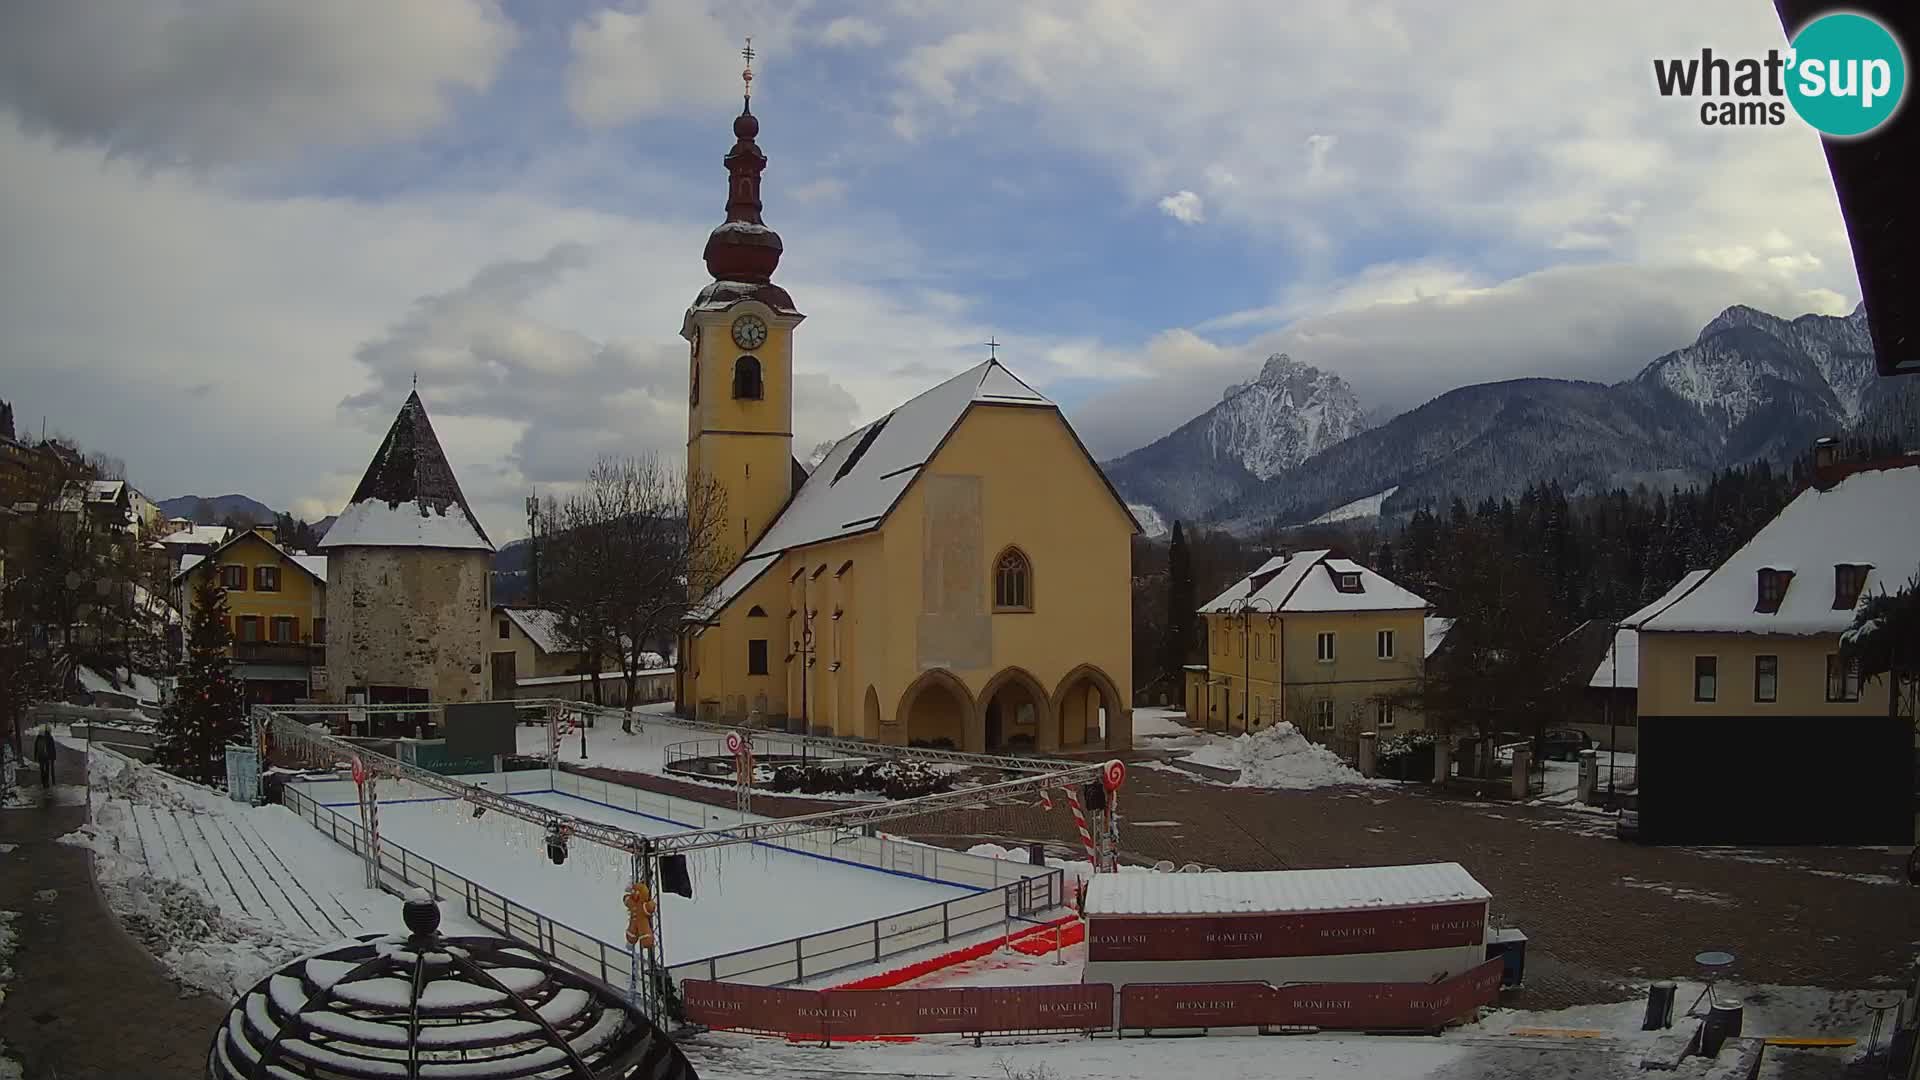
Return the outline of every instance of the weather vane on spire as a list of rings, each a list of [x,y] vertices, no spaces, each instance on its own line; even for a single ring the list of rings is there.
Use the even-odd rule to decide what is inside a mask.
[[[751,84],[754,77],[751,66],[756,53],[751,44],[751,35],[745,38],[745,47],[740,51],[746,63],[742,75],[744,90],[744,96],[749,99],[751,95]]]

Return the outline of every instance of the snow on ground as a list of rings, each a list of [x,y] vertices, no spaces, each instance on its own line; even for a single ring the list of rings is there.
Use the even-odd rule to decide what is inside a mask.
[[[1134,711],[1134,747],[1140,749],[1162,749],[1171,750],[1195,748],[1206,745],[1211,737],[1187,725],[1184,710],[1158,707],[1141,707]]]
[[[1387,783],[1368,779],[1342,761],[1334,752],[1303,737],[1290,722],[1280,722],[1249,735],[1216,738],[1187,756],[1187,760],[1206,765],[1241,770],[1235,786],[1292,789],[1309,789],[1335,785]]]
[[[1378,517],[1385,501],[1393,496],[1398,490],[1398,486],[1393,486],[1375,494],[1358,499],[1325,512],[1310,521],[1308,525],[1323,525],[1358,519]]]
[[[689,861],[695,896],[692,900],[669,894],[663,897],[664,947],[669,963],[678,964],[884,917],[973,894],[971,889],[754,844],[690,853]],[[627,916],[621,897],[629,875],[628,857],[591,843],[574,841],[565,865],[554,866],[547,857],[543,833],[534,825],[492,813],[476,820],[463,800],[440,799],[381,805],[380,824],[383,837],[550,918],[607,943],[622,942]],[[683,832],[689,827],[558,792],[517,795],[520,801],[647,835]]]
[[[360,932],[400,930],[399,900],[364,886],[364,863],[281,806],[248,807],[152,768],[97,750],[90,756],[91,822],[60,840],[93,851],[96,879],[120,922],[183,983],[230,998],[281,963]],[[477,930],[456,911],[444,911],[445,924],[462,932]]]

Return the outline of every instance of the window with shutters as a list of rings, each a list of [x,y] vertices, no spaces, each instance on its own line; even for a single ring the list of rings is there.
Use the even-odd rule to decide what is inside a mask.
[[[279,644],[291,644],[298,640],[297,628],[298,620],[292,617],[277,616],[272,618],[269,625],[270,641]]]
[[[261,640],[261,621],[259,616],[239,616],[236,620],[236,641],[243,643],[255,643]]]
[[[277,566],[263,566],[254,567],[254,591],[273,592],[280,590],[280,571]]]
[[[248,576],[246,567],[241,565],[233,564],[219,566],[219,570],[222,587],[228,591],[246,591]]]

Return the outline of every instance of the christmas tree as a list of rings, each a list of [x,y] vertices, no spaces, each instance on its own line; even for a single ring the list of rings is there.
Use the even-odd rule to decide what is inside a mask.
[[[180,670],[175,698],[165,711],[161,723],[161,741],[155,753],[160,765],[180,776],[209,784],[225,776],[225,747],[231,743],[246,743],[244,685],[232,672],[228,651],[230,640],[226,594],[216,578],[210,574],[196,588],[186,657]]]

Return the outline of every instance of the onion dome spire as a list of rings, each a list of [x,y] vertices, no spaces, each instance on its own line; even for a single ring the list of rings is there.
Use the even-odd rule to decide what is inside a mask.
[[[755,142],[760,122],[751,114],[751,62],[755,55],[749,38],[741,53],[747,64],[743,72],[743,112],[732,122],[736,141],[723,160],[730,178],[725,222],[713,230],[704,251],[705,264],[716,281],[733,281],[768,284],[784,249],[780,237],[763,223],[760,184],[767,159]]]

